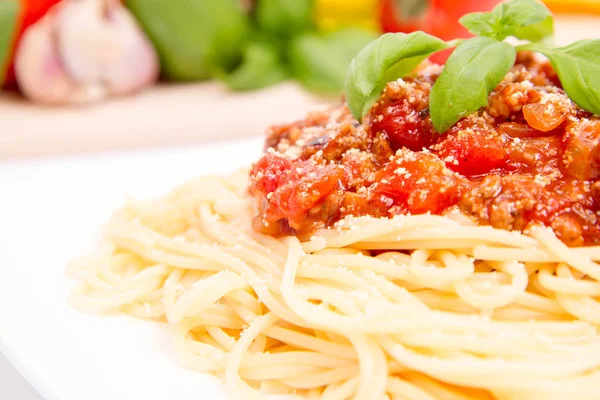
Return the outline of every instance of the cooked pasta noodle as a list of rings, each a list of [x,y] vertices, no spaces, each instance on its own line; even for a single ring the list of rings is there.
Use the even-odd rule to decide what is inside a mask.
[[[253,399],[269,393],[286,393],[331,400],[338,399],[583,399],[600,398],[600,336],[596,330],[600,320],[600,247],[568,248],[547,228],[534,228],[528,235],[475,225],[450,216],[414,215],[382,219],[359,217],[343,219],[332,229],[318,231],[305,243],[292,236],[278,239],[255,232],[250,227],[255,202],[246,195],[246,171],[225,178],[207,177],[189,182],[163,198],[151,201],[130,200],[106,226],[105,241],[97,253],[73,261],[68,270],[78,283],[70,298],[75,306],[88,312],[125,312],[137,317],[163,320],[170,327],[175,350],[186,367],[221,375],[233,399]]]

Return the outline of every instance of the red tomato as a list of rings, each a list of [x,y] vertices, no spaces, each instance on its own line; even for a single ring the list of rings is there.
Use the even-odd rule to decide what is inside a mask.
[[[307,213],[310,210],[320,201],[339,186],[344,177],[344,173],[343,169],[336,165],[332,164],[315,169],[313,166],[307,165],[298,168],[302,171],[294,181],[291,180],[274,191],[270,199],[269,208],[266,213],[268,218],[272,221],[277,221],[283,218],[287,218],[290,226],[296,229],[301,227]]]
[[[379,182],[375,190],[376,195],[386,208],[398,207],[398,213],[408,212],[418,214],[429,212],[434,213],[440,213],[457,202],[463,184],[461,178],[449,172],[445,167],[444,163],[431,154],[417,153],[406,151],[400,157],[393,160],[376,174],[376,181]]]
[[[434,134],[430,120],[423,118],[417,110],[406,101],[400,101],[386,104],[379,102],[371,113],[375,116],[370,126],[373,132],[383,132],[387,135],[394,150],[406,147],[414,151],[418,151],[429,146],[433,142]]]
[[[467,134],[454,126],[448,133],[446,138],[439,145],[438,156],[446,162],[446,167],[463,175],[472,177],[489,173],[493,170],[504,167],[509,159],[509,155],[502,141],[501,137],[494,137],[490,138],[489,134],[474,127],[473,126]]]
[[[380,0],[380,26],[384,32],[403,32],[407,33],[420,30],[446,40],[473,36],[457,21],[461,16],[468,13],[482,11],[488,11],[501,1],[497,0]],[[444,63],[451,51],[446,50],[436,54],[432,57],[432,61]]]
[[[21,4],[21,13],[19,16],[19,20],[16,26],[18,30],[15,43],[12,50],[11,59],[7,72],[5,84],[8,87],[16,87],[16,81],[14,71],[14,53],[18,45],[21,36],[29,26],[36,22],[42,17],[43,17],[50,7],[59,2],[61,0],[20,0]]]
[[[275,222],[287,217],[290,227],[299,228],[304,220],[307,212],[341,184],[345,176],[344,169],[334,164],[323,166],[317,166],[308,161],[293,160],[270,154],[265,154],[254,166],[251,172],[251,183],[250,190],[255,194],[262,194],[268,201],[265,213],[267,221]]]
[[[269,193],[274,191],[285,182],[289,178],[289,174],[292,169],[292,164],[290,160],[267,153],[253,166],[251,173],[253,184],[252,188],[266,196]]]

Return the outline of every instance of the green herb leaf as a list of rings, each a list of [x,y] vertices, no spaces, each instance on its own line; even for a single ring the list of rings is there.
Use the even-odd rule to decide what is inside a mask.
[[[360,121],[387,82],[407,75],[421,62],[432,53],[449,47],[445,42],[433,36],[420,32],[415,32],[410,34],[398,33],[390,33],[383,35],[360,51],[352,61],[347,71],[345,86],[346,100],[352,114]]]
[[[239,63],[247,41],[249,24],[249,18],[242,9],[240,0],[183,0],[175,1],[153,0],[127,0],[127,5],[150,38],[158,51],[160,57],[162,73],[168,78],[176,80],[194,80],[211,78],[218,70],[230,70]]]
[[[347,28],[324,35],[312,34],[303,35],[296,38],[290,43],[288,55],[291,70],[296,78],[307,87],[316,91],[328,93],[339,93],[343,88],[347,68],[351,61],[362,48],[378,36],[373,32],[356,28]]]
[[[555,48],[541,44],[530,44],[518,47],[521,50],[531,50],[540,52],[547,56],[552,64],[558,75],[564,89],[570,98],[577,104],[584,109],[595,114],[600,114],[600,39],[587,39],[578,41],[563,47]]]
[[[554,20],[552,16],[550,16],[538,23],[518,28],[514,33],[513,36],[523,40],[527,40],[533,42],[542,42],[552,37],[554,33]]]
[[[313,0],[258,0],[256,7],[256,18],[258,26],[261,30],[272,35],[289,38],[311,29],[313,26]]]
[[[15,0],[7,0],[3,1],[0,1],[0,89],[4,83],[5,75],[11,53],[11,47],[16,29],[15,28],[20,5],[20,2]]]
[[[494,15],[490,12],[473,12],[475,13],[470,13],[463,16],[459,19],[460,24],[464,26],[469,32],[475,35],[488,37],[492,38],[496,38],[498,33],[498,22],[494,19]]]
[[[488,103],[488,97],[491,92],[505,76],[515,62],[516,52],[512,45],[485,37],[475,37],[460,43],[447,61],[443,71],[431,90],[430,99],[430,113],[433,125],[437,132],[443,133],[463,117],[477,110]]]
[[[239,91],[252,90],[262,88],[285,80],[289,75],[281,60],[276,47],[267,43],[261,42],[255,42],[248,45],[245,51],[243,60],[241,65],[229,75],[223,78],[231,89]]]
[[[459,22],[471,32],[476,35],[488,37],[499,40],[503,40],[509,36],[514,36],[521,39],[537,41],[552,35],[553,31],[552,15],[546,6],[538,0],[511,0],[497,5],[491,12],[485,12],[471,13],[462,17]]]

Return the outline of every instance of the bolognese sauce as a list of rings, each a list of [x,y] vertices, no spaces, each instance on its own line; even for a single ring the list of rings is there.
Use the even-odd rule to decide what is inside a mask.
[[[272,235],[293,234],[305,238],[317,229],[328,227],[347,216],[390,217],[401,214],[441,214],[457,209],[480,223],[503,229],[525,231],[532,225],[541,224],[552,228],[563,242],[571,246],[600,244],[600,119],[581,109],[568,98],[550,64],[529,53],[520,53],[512,69],[490,95],[488,105],[463,118],[442,135],[434,131],[428,111],[430,89],[441,72],[441,67],[433,64],[423,65],[410,77],[389,83],[362,123],[355,120],[345,105],[311,113],[302,121],[270,128],[267,134],[264,156],[251,168],[250,191],[258,199],[259,213],[254,221],[254,229]]]

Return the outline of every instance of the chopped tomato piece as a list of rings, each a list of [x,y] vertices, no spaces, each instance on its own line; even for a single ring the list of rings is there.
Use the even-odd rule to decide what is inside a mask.
[[[379,182],[376,191],[383,203],[387,203],[388,208],[398,207],[398,213],[406,211],[417,214],[426,212],[439,213],[457,202],[461,188],[460,178],[446,168],[438,158],[430,154],[406,152],[405,154],[400,155],[377,174],[376,182]]]
[[[285,176],[291,172],[291,160],[271,154],[266,153],[253,167],[251,173],[253,188],[254,189],[260,192],[265,196],[272,192],[283,183]]]
[[[536,171],[539,173],[551,173],[553,169],[558,167],[557,156],[560,142],[557,137],[551,136],[549,137],[542,137],[524,138],[516,145],[510,153],[508,162],[509,166],[508,170],[523,171]]]
[[[504,167],[509,157],[507,150],[503,146],[500,136],[493,136],[474,127],[465,131],[452,128],[444,141],[440,144],[438,154],[441,159],[445,161],[447,167],[454,171],[467,176],[478,176],[500,168]]]
[[[393,149],[399,149],[405,147],[409,149],[417,151],[427,147],[432,143],[434,135],[431,126],[426,110],[419,111],[405,100],[402,100],[397,102],[381,104],[375,107],[372,112],[373,118],[371,129],[375,132],[384,132],[388,137]]]
[[[526,124],[514,122],[506,122],[498,125],[498,130],[512,138],[518,138],[533,137],[544,133],[535,130],[530,126]]]
[[[594,120],[573,123],[569,125],[565,132],[563,139],[563,145],[564,147],[562,159],[564,170],[571,177],[579,179],[596,179],[600,178],[600,121]]]
[[[529,126],[537,130],[544,132],[550,131],[556,128],[566,120],[566,114],[561,107],[557,107],[552,104],[543,104],[540,102],[528,104],[523,106],[523,115]]]
[[[302,220],[310,209],[314,207],[318,202],[339,186],[344,177],[344,173],[343,169],[336,165],[330,165],[314,168],[310,166],[299,167],[293,179],[287,182],[278,188],[272,193],[267,211],[267,219],[274,222],[287,217],[289,222],[290,226],[294,227],[302,222]]]

